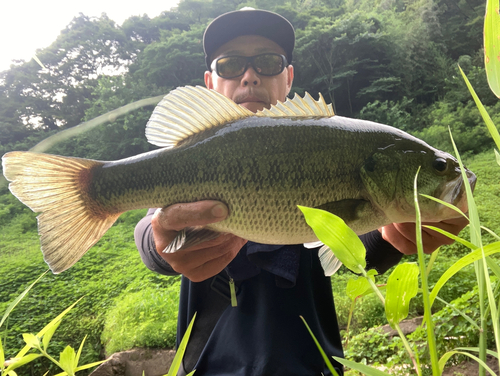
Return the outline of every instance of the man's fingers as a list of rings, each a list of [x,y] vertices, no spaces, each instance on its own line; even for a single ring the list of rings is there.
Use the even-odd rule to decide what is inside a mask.
[[[207,242],[203,243],[203,247],[198,250],[196,246],[170,254],[162,254],[162,256],[172,267],[176,271],[184,275],[191,280],[195,282],[204,280],[222,271],[236,255],[247,241],[231,234],[221,234],[218,238]]]
[[[401,232],[396,226],[399,224],[391,224],[381,228],[381,233],[383,238],[394,246],[398,250],[403,254],[408,255],[412,254],[416,252],[416,248],[415,244],[411,240],[411,236],[407,235],[405,231]]]
[[[228,214],[228,209],[226,205],[218,201],[208,200],[190,203],[182,203],[176,204],[157,210],[152,218],[164,229],[169,230],[179,231],[186,227],[201,226],[220,221],[226,218]]]

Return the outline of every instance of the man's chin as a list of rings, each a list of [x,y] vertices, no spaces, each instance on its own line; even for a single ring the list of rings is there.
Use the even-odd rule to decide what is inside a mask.
[[[244,107],[253,112],[256,112],[262,110],[267,107],[267,108],[270,106],[266,106],[266,103],[262,102],[244,102],[239,104]]]

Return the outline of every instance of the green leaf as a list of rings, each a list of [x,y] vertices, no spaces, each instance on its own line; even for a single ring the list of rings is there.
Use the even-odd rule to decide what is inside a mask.
[[[348,227],[340,217],[323,210],[298,206],[302,212],[308,225],[312,228],[318,239],[328,246],[339,260],[348,268],[355,273],[360,273],[366,268],[366,259],[365,261],[366,251],[364,245],[354,231]]]
[[[500,153],[495,149],[494,148],[495,157],[497,164],[500,165]]]
[[[75,372],[79,372],[77,371],[88,369],[99,365],[108,361],[110,359],[108,359],[104,360],[95,362],[80,366],[75,369]]]
[[[175,356],[173,360],[169,370],[166,376],[176,376],[178,371],[187,346],[189,339],[194,323],[196,317],[196,313],[195,313],[180,343]]]
[[[61,322],[62,321],[59,321],[55,323],[50,327],[49,327],[45,334],[43,336],[42,341],[44,350],[47,351],[49,346],[50,341],[53,335],[57,329]]]
[[[500,38],[500,27],[499,4],[497,0],[493,1],[489,0],[487,2],[484,26],[484,44],[485,66],[488,82],[491,89],[496,96],[500,98],[500,46],[498,42]]]
[[[31,348],[40,348],[40,341],[38,337],[30,333],[24,333],[22,334],[24,342]]]
[[[334,359],[345,366],[358,371],[367,376],[391,376],[390,374],[379,370],[360,363],[357,363],[343,358],[337,357],[333,357]]]
[[[45,272],[27,288],[8,306],[0,322],[0,327],[1,327],[9,315],[10,313],[17,305],[26,295],[31,289],[48,271],[48,270]]]
[[[79,366],[78,365],[79,360],[82,352],[85,341],[87,337],[87,334],[82,341],[76,356],[75,361],[75,367]]]
[[[500,279],[500,266],[496,263],[498,262],[488,257],[486,260],[488,266],[499,279]]]
[[[473,359],[481,365],[487,371],[493,376],[497,376],[491,369],[488,365],[479,358],[473,355],[466,352],[453,350],[448,352],[443,355],[439,361],[439,367],[441,371],[442,372],[446,363],[452,355],[458,354],[465,355]]]
[[[456,350],[473,351],[478,352],[481,350],[477,347],[462,347],[454,349]],[[492,356],[497,357],[495,358],[499,359],[499,354],[496,352],[492,350],[487,350],[487,353]]]
[[[4,371],[5,373],[9,373],[10,371],[20,367],[42,356],[42,354],[29,354],[27,355],[19,358],[15,358],[15,359],[11,364],[8,360],[9,365]]]
[[[422,226],[433,230],[442,234],[472,250],[476,250],[477,246],[469,242],[464,239],[459,237],[440,228],[429,225],[424,225]]]
[[[311,336],[322,356],[327,366],[330,371],[334,376],[338,376],[338,374],[332,364],[329,358],[324,351],[321,346],[317,339],[305,320],[302,316],[300,316]]]
[[[386,317],[392,328],[402,320],[408,316],[410,301],[418,293],[418,283],[419,267],[414,263],[405,263],[397,266],[388,278],[386,290],[385,307]]]
[[[62,369],[71,376],[75,373],[77,366],[75,363],[76,356],[75,351],[72,347],[68,345],[60,354],[59,362]]]
[[[371,287],[369,281],[363,276],[359,276],[361,277],[349,279],[347,285],[346,289],[346,293],[350,299],[354,301],[357,297],[363,295],[369,290],[371,291]],[[372,281],[375,281],[373,272],[377,272],[373,269],[367,272]]]
[[[459,66],[460,71],[467,86],[486,125],[498,149],[500,149],[500,136],[497,129],[486,110],[478,97],[468,79],[460,67]]]
[[[83,297],[82,297],[66,309],[42,329],[37,335],[38,338],[40,338],[46,334],[49,330],[49,329],[63,318]],[[29,350],[30,348],[27,344],[16,356],[16,358],[20,358],[26,354]]]
[[[459,271],[466,266],[471,264],[476,261],[482,259],[482,250],[479,248],[458,260],[442,275],[435,285],[430,295],[431,306],[440,290],[449,279]],[[496,253],[500,252],[500,242],[495,242],[483,247],[485,256],[489,256]]]
[[[2,342],[1,337],[0,340],[0,370],[2,370],[4,369],[5,357]]]

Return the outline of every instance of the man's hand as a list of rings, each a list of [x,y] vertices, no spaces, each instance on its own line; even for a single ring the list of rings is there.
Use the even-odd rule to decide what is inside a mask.
[[[224,220],[228,214],[228,208],[223,203],[216,201],[202,201],[193,203],[177,204],[157,210],[153,216],[151,223],[157,251],[160,255],[175,271],[184,275],[192,281],[197,282],[205,280],[219,273],[233,260],[247,241],[232,234],[221,234],[217,238],[174,253],[166,254],[162,252],[172,241],[179,231],[187,227],[202,226]]]
[[[379,229],[382,235],[383,239],[390,243],[401,252],[406,255],[417,253],[416,238],[416,228],[415,223],[397,223],[385,226]],[[446,236],[424,227],[422,227],[422,232],[423,248],[425,253],[429,254],[435,251],[439,246],[447,244],[452,244],[454,241]],[[422,223],[425,225],[431,225],[457,235],[468,223],[467,219],[461,217],[436,223]]]

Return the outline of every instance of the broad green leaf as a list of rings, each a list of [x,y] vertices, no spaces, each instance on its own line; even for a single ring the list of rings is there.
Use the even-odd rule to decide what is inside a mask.
[[[50,341],[53,335],[57,329],[61,322],[62,321],[59,321],[55,323],[51,327],[50,326],[44,335],[43,334],[42,341],[44,350],[47,351],[49,346]]]
[[[26,295],[31,289],[48,271],[48,270],[45,272],[27,288],[8,306],[0,322],[0,327],[1,327],[9,315],[10,313],[17,305]]]
[[[60,354],[59,362],[62,369],[69,375],[73,375],[75,371],[76,367],[75,361],[76,357],[75,351],[72,347],[68,345]]]
[[[500,153],[495,149],[494,148],[495,157],[497,164],[500,165]]]
[[[50,328],[58,322],[76,305],[83,297],[82,297],[66,309],[42,329],[37,335],[38,338],[40,338],[46,334]],[[20,358],[26,354],[29,350],[30,348],[27,344],[16,356],[16,358]]]
[[[453,350],[448,352],[443,355],[439,361],[439,367],[441,371],[442,372],[446,363],[452,355],[458,354],[465,355],[473,359],[481,365],[487,371],[493,376],[497,376],[486,363],[485,363],[479,358],[473,355],[466,352]]]
[[[17,359],[13,362],[9,364],[9,365],[5,370],[4,372],[7,373],[28,363],[42,356],[42,354],[28,354],[28,355],[18,358],[14,358]]]
[[[459,68],[461,73],[466,84],[485,123],[498,149],[500,149],[500,136],[496,127],[474,90],[468,79],[460,67]],[[457,157],[458,159],[458,154]]]
[[[346,293],[350,299],[354,301],[358,296],[365,294],[369,290],[371,290],[371,286],[367,279],[363,275],[358,277],[349,279],[347,285],[346,289]],[[375,280],[374,276],[377,272],[373,269],[367,272],[367,273],[373,282]]]
[[[498,42],[500,38],[500,24],[499,5],[498,0],[493,1],[489,0],[487,2],[484,26],[484,48],[485,66],[488,82],[491,89],[496,96],[500,98],[500,45]]]
[[[302,212],[308,225],[312,228],[318,239],[330,248],[335,255],[347,268],[356,273],[360,273],[366,268],[366,259],[365,261],[366,251],[364,245],[352,229],[350,229],[340,217],[323,210],[298,206]]]
[[[40,341],[38,337],[30,333],[23,333],[22,335],[23,339],[28,346],[30,346],[30,348],[40,348]]]
[[[402,320],[408,316],[410,301],[418,293],[418,283],[419,267],[414,263],[405,263],[397,266],[388,278],[386,290],[385,307],[386,317],[392,328]]]
[[[173,360],[167,375],[165,376],[176,376],[180,367],[189,339],[194,323],[196,317],[196,313],[195,313],[180,343],[175,356]]]
[[[432,291],[430,295],[431,306],[440,290],[449,279],[459,271],[465,267],[482,258],[482,253],[480,248],[479,248],[458,260],[444,273],[437,282]],[[489,256],[496,253],[500,253],[500,242],[495,242],[484,246],[484,252],[485,256]]]
[[[324,351],[321,346],[317,339],[305,320],[302,316],[300,316],[312,338],[321,354],[327,366],[331,373],[335,376],[339,376],[332,364],[329,358]]]
[[[369,376],[391,376],[390,374],[371,367],[363,364],[354,362],[343,358],[337,357],[333,357],[334,359],[345,366],[360,372],[364,375]]]

